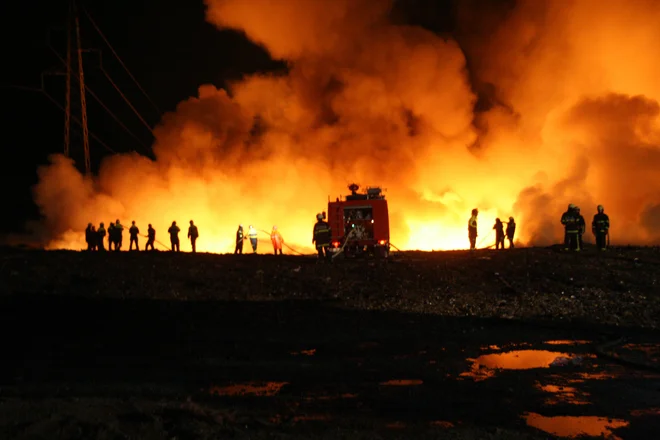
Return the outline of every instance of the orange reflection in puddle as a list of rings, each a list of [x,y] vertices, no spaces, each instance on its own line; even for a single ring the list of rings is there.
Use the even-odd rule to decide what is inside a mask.
[[[528,425],[560,437],[576,437],[585,435],[594,437],[605,436],[612,439],[616,439],[611,430],[628,426],[629,422],[623,420],[592,416],[561,416],[547,417],[534,413],[526,413],[523,417],[525,418]]]
[[[431,426],[445,428],[450,428],[454,427],[454,424],[447,421],[437,420],[435,421],[431,421],[430,424]]]
[[[295,356],[299,355],[312,356],[316,353],[316,349],[312,349],[308,350],[302,350],[298,352],[290,352],[290,354]]]
[[[656,362],[660,359],[660,346],[656,344],[627,344],[622,346],[623,349],[633,351],[640,351],[644,353],[651,361]]]
[[[635,410],[630,411],[630,415],[634,417],[638,417],[650,415],[660,416],[660,408],[647,408],[649,409]]]
[[[413,386],[420,385],[424,382],[421,380],[405,380],[401,379],[403,380],[390,380],[385,382],[381,382],[380,385],[389,386]]]
[[[588,396],[588,393],[580,392],[575,388],[571,387],[567,387],[549,384],[550,385],[542,385],[537,382],[536,387],[545,392],[553,394],[553,397],[546,400],[546,404],[553,405],[559,403],[567,403],[577,405],[590,404],[587,400],[581,398],[581,396]]]
[[[288,385],[288,382],[273,382],[261,383],[250,382],[242,384],[233,384],[228,386],[222,387],[217,386],[211,387],[210,391],[211,395],[228,396],[255,395],[256,396],[272,396],[278,393],[284,385]]]
[[[579,345],[590,344],[591,342],[592,341],[580,340],[551,340],[549,341],[545,341],[544,344],[551,345]]]
[[[539,350],[522,350],[503,353],[489,354],[480,356],[476,359],[467,359],[473,362],[471,371],[459,374],[464,377],[471,377],[475,380],[479,381],[494,376],[493,370],[503,369],[514,370],[522,370],[540,368],[548,368],[553,361],[559,357],[572,358],[572,355],[565,353],[554,352]]]

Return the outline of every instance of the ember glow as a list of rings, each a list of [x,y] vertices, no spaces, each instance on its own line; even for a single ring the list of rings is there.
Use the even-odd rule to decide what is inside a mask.
[[[107,158],[94,180],[85,180],[65,157],[55,156],[51,165],[41,169],[34,197],[44,215],[45,242],[49,248],[82,249],[86,224],[119,219],[127,226],[134,219],[143,233],[151,222],[160,241],[168,243],[166,229],[174,219],[182,227],[182,250],[189,250],[184,237],[190,218],[199,226],[198,252],[233,252],[234,233],[239,223],[267,231],[277,224],[287,244],[303,252],[311,251],[311,230],[315,214],[326,209],[328,199],[346,194],[349,182],[385,187],[390,208],[391,240],[398,248],[429,250],[468,248],[467,223],[472,207],[480,208],[478,244],[494,244],[491,232],[495,217],[516,217],[520,244],[545,245],[561,239],[560,216],[568,203],[578,204],[589,222],[597,204],[603,204],[612,221],[611,243],[651,244],[660,243],[660,81],[660,59],[652,54],[660,38],[660,6],[653,0],[521,1],[508,13],[483,7],[485,0],[464,0],[458,10],[458,25],[454,37],[444,38],[418,27],[392,24],[391,1],[359,0],[206,0],[208,21],[220,28],[236,29],[291,66],[287,75],[249,75],[226,90],[203,84],[197,96],[185,100],[156,127],[155,162],[131,153]],[[273,252],[267,236],[263,234],[259,250]]]

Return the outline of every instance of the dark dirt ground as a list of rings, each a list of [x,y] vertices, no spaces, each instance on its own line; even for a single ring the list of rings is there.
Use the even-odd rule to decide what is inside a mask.
[[[337,260],[334,265],[319,264],[311,257],[150,253],[97,254],[0,249],[0,319],[3,359],[0,363],[0,438],[40,439],[383,438],[526,439],[552,438],[548,430],[564,435],[581,431],[627,439],[660,438],[660,293],[658,287],[660,252],[657,248],[619,248],[600,254],[590,250],[577,255],[551,249],[393,254],[389,262]],[[496,369],[487,355],[512,352],[508,363]],[[573,359],[568,365],[548,366],[550,360],[563,355]]]

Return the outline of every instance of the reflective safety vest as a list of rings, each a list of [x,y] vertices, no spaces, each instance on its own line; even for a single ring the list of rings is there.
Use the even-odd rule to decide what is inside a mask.
[[[607,232],[610,226],[609,218],[605,213],[599,213],[594,216],[592,223],[592,230],[600,232]]]
[[[579,223],[579,218],[576,213],[567,211],[562,215],[561,219],[561,223],[564,225],[566,233],[578,233],[580,228]]]
[[[313,234],[313,238],[316,246],[329,246],[331,238],[331,231],[329,226],[327,222],[323,221],[318,221],[314,226]]]
[[[250,239],[256,239],[258,233],[256,229],[250,227],[248,235]]]

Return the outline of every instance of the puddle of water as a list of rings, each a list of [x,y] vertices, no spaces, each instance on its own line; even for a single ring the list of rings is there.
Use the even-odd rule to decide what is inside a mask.
[[[565,403],[577,405],[582,405],[589,404],[589,402],[581,397],[590,395],[587,393],[579,392],[575,387],[567,387],[550,384],[546,385],[542,385],[537,382],[536,387],[545,392],[552,394],[552,398],[546,399],[546,404],[553,405],[560,403]]]
[[[316,353],[316,349],[312,349],[308,350],[302,350],[298,352],[290,352],[290,354],[295,356],[299,355],[312,356]]]
[[[381,382],[380,385],[389,386],[414,386],[423,384],[423,380],[415,380],[404,379],[400,380],[390,380],[385,382]]]
[[[476,380],[483,380],[494,375],[494,370],[523,370],[541,368],[548,368],[557,357],[562,357],[572,359],[572,355],[565,353],[555,352],[540,350],[521,350],[503,353],[499,353],[483,355],[475,359],[468,359],[472,364],[471,371],[459,374],[464,377],[471,377]]]
[[[278,393],[284,385],[288,385],[288,382],[271,382],[261,383],[249,382],[242,384],[234,384],[222,387],[216,386],[211,387],[209,394],[223,396],[240,396],[244,395],[265,396],[272,396]]]
[[[611,430],[628,426],[630,423],[624,420],[593,416],[561,416],[547,417],[534,413],[526,413],[523,417],[525,418],[528,425],[557,436],[574,438],[583,435],[596,437],[603,436],[613,439],[618,438],[614,436]]]
[[[591,344],[592,342],[593,341],[579,340],[551,340],[549,341],[542,342],[545,344],[550,345],[580,345]]]
[[[622,346],[623,349],[633,351],[643,352],[651,362],[660,362],[660,346],[656,344],[627,344]]]
[[[447,421],[438,420],[434,421],[431,421],[430,424],[431,426],[445,428],[447,429],[455,427],[454,426],[454,424]]]
[[[649,409],[634,410],[630,412],[631,416],[636,417],[638,417],[650,415],[660,416],[660,408],[647,408]]]

